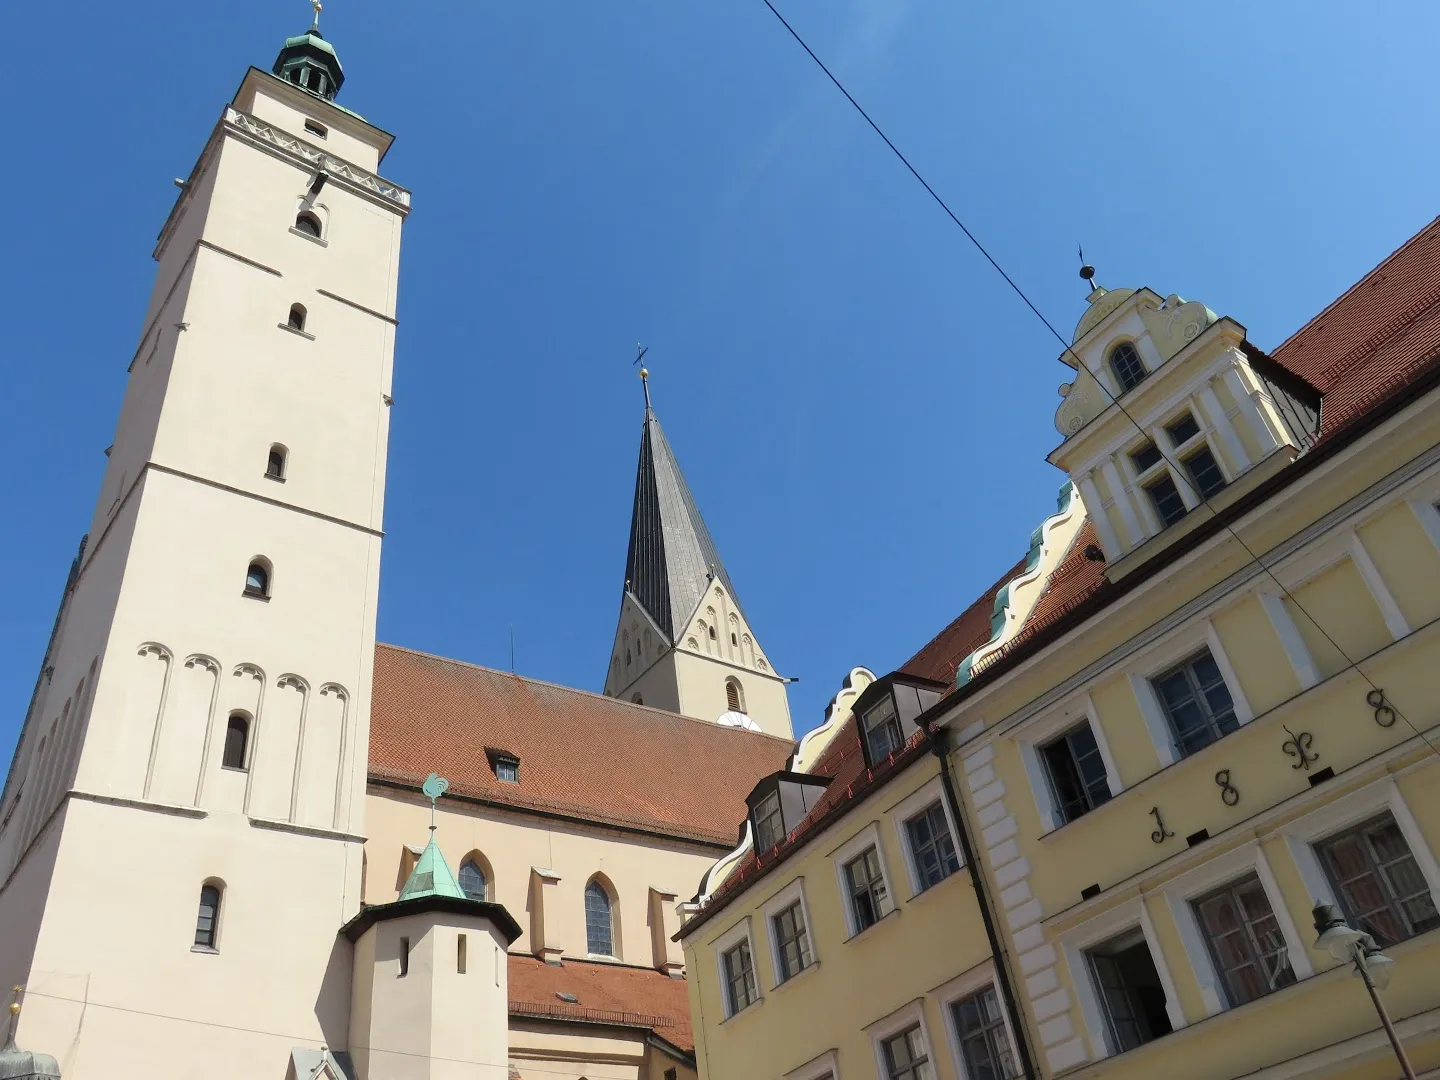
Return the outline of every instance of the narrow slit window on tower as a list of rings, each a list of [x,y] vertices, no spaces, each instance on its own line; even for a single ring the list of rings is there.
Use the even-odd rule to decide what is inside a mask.
[[[221,899],[221,890],[215,883],[206,883],[201,889],[194,942],[194,949],[204,951],[215,951],[218,936],[218,921]]]
[[[265,476],[270,479],[280,481],[285,479],[287,452],[282,446],[276,444],[271,447],[268,455]]]
[[[288,317],[287,325],[289,329],[304,333],[307,315],[307,310],[303,305],[296,303],[291,306]]]
[[[270,577],[269,570],[263,562],[257,560],[251,562],[247,570],[244,591],[244,595],[254,598],[268,599],[269,595]]]
[[[457,942],[457,974],[467,974],[467,935],[462,933],[458,935]]]
[[[410,940],[408,936],[401,936],[399,944],[399,959],[398,976],[401,977],[408,975],[410,951]]]
[[[250,725],[248,717],[242,713],[234,713],[228,719],[222,759],[222,766],[229,769],[246,770],[246,757]]]
[[[311,211],[301,211],[295,219],[294,228],[298,231],[317,239],[322,236],[322,226],[319,217]]]
[[[316,136],[320,138],[326,138],[328,134],[328,130],[323,124],[307,118],[304,122],[304,130],[308,133]]]

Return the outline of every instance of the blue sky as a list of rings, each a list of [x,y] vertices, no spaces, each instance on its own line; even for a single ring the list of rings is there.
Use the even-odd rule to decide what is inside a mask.
[[[332,0],[321,24],[347,67],[342,102],[398,135],[382,172],[416,193],[404,241],[380,620],[381,639],[497,667],[508,666],[512,625],[519,672],[589,689],[601,686],[618,608],[642,404],[631,361],[637,340],[649,345],[654,401],[761,641],[782,673],[801,677],[791,696],[797,731],[813,726],[850,666],[888,671],[911,655],[1021,554],[1064,478],[1043,460],[1054,444],[1060,350],[757,0],[701,4],[645,0],[476,0],[447,6]],[[1084,307],[1074,248],[1081,241],[1102,282],[1182,293],[1242,322],[1260,347],[1274,346],[1437,213],[1439,99],[1430,76],[1440,8],[1395,2],[1384,15],[1333,2],[1170,4],[959,4],[942,0],[776,0],[778,5],[1058,327],[1068,333]],[[11,209],[0,221],[8,315],[0,330],[7,393],[0,549],[10,582],[0,614],[0,759],[17,735],[71,555],[88,522],[153,275],[152,241],[221,108],[251,63],[267,68],[283,38],[308,24],[302,0],[18,6],[6,16],[16,49],[1,70]]]

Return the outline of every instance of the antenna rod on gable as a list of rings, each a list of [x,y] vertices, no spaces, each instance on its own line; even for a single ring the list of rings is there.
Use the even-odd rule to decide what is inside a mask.
[[[510,626],[510,669],[513,675],[515,672],[514,636],[514,628],[513,623]]]

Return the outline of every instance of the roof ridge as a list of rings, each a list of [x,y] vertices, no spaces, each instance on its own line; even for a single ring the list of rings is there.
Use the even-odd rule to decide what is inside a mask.
[[[1304,324],[1283,341],[1280,345],[1269,351],[1271,356],[1275,357],[1294,341],[1304,335],[1310,327],[1322,321],[1336,307],[1432,228],[1440,224],[1440,216],[1437,216],[1428,224],[1393,249],[1390,253]]]
[[[448,657],[408,647],[377,641],[376,648],[384,648],[469,669],[512,678],[518,681],[562,691],[584,697],[615,703],[628,709],[639,710],[670,719],[681,720],[728,732],[739,732],[747,736],[759,736],[779,742],[791,743],[795,741],[761,731],[752,731],[737,727],[733,728],[702,719],[614,697],[529,676],[522,676],[515,672],[507,672],[480,664]]]

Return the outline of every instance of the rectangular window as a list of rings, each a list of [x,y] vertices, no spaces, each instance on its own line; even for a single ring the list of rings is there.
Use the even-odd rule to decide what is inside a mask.
[[[872,765],[881,761],[904,744],[904,740],[892,699],[887,698],[864,714],[863,723],[869,760]]]
[[[871,926],[891,910],[888,894],[880,864],[877,849],[872,845],[857,858],[846,864],[844,869],[857,933]]]
[[[1131,459],[1138,473],[1144,472],[1162,460],[1162,455],[1153,442],[1147,441],[1144,445],[1130,453]]]
[[[1206,446],[1185,458],[1183,463],[1194,487],[1205,498],[1211,498],[1226,486],[1226,480],[1211,450]]]
[[[1319,843],[1316,848],[1327,876],[1351,925],[1372,935],[1382,948],[1440,926],[1440,917],[1431,891],[1393,816],[1389,812]]]
[[[402,977],[408,975],[409,958],[410,950],[410,938],[401,936],[400,940],[399,961],[399,967],[398,974]]]
[[[921,891],[938,883],[959,870],[959,862],[942,805],[937,801],[920,814],[907,820],[905,825]]]
[[[723,954],[728,1014],[733,1015],[752,1004],[758,999],[758,994],[749,942],[742,940]]]
[[[467,935],[463,934],[459,934],[457,938],[457,973],[462,974],[467,974]]]
[[[1056,807],[1064,823],[1072,821],[1108,801],[1111,797],[1106,768],[1091,727],[1087,721],[1038,749],[1049,778]]]
[[[780,981],[786,981],[810,965],[812,959],[802,905],[798,899],[772,919],[780,970]]]
[[[994,986],[988,986],[978,992],[953,1003],[950,1007],[964,1065],[964,1074],[968,1080],[1012,1080],[1019,1075]]]
[[[882,1042],[882,1048],[888,1080],[932,1080],[933,1076],[921,1028],[917,1025]]]
[[[769,794],[757,805],[754,812],[756,832],[756,852],[764,854],[781,841],[785,835],[779,795],[778,791]]]
[[[1187,756],[1238,729],[1239,724],[1234,714],[1232,698],[1216,663],[1207,648],[1186,661],[1152,680],[1152,684],[1166,713],[1182,756]]]
[[[1184,502],[1172,478],[1168,472],[1145,485],[1144,489],[1163,525],[1170,526],[1182,519],[1187,512]]]
[[[1171,1032],[1172,1028],[1166,1008],[1166,998],[1157,970],[1142,932],[1137,928],[1088,951],[1086,955],[1097,987],[1115,1051],[1124,1052]]]
[[[1253,874],[1193,902],[1193,907],[1231,1006],[1241,1005],[1296,981],[1287,946],[1267,896],[1258,877]]]
[[[1173,446],[1179,447],[1190,439],[1199,434],[1199,427],[1192,414],[1188,412],[1165,426],[1165,431]]]
[[[495,759],[495,772],[498,779],[503,782],[519,784],[518,778],[519,762],[517,758],[500,756]]]

